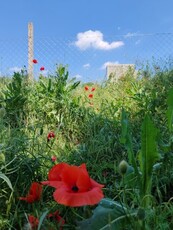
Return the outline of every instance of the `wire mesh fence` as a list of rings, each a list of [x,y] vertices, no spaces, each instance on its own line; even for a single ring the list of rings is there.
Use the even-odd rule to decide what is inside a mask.
[[[34,65],[34,78],[37,79],[40,74],[47,76],[54,73],[58,64],[68,65],[70,77],[75,77],[83,81],[100,81],[105,79],[107,65],[114,64],[134,64],[137,66],[147,63],[146,62],[150,63],[154,60],[160,64],[158,65],[164,65],[164,62],[171,59],[173,52],[173,33],[153,34],[130,34],[115,36],[108,36],[103,38],[102,34],[90,34],[81,33],[77,37],[65,38],[54,38],[48,37],[43,38],[35,37],[33,47],[34,58],[39,62]],[[15,72],[19,71],[24,67],[28,68],[28,38],[26,37],[17,40],[11,39],[5,39],[7,40],[0,39],[0,76],[11,76]],[[40,67],[44,67],[44,71],[40,71]]]

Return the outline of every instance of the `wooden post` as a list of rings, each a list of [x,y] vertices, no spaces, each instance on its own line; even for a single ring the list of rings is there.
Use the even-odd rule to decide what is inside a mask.
[[[33,60],[34,56],[33,41],[33,25],[30,21],[30,23],[28,23],[28,78],[31,80],[33,80],[33,75],[34,77],[33,70]]]

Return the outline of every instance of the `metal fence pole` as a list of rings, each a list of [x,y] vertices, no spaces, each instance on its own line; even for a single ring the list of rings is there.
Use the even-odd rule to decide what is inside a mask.
[[[31,80],[33,80],[33,59],[34,55],[33,52],[34,54],[33,43],[33,25],[30,21],[30,23],[28,23],[28,78]]]

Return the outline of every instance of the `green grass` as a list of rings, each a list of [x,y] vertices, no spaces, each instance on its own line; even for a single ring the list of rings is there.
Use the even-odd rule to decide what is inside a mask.
[[[32,182],[46,180],[49,169],[55,164],[51,159],[52,155],[57,157],[56,163],[65,162],[74,165],[86,163],[89,174],[97,182],[106,185],[103,189],[105,197],[124,205],[127,210],[123,227],[120,220],[117,229],[172,229],[173,206],[171,202],[173,195],[173,191],[172,129],[168,125],[168,120],[173,118],[167,116],[168,105],[167,100],[169,91],[173,86],[173,70],[167,70],[152,75],[149,71],[147,79],[141,75],[137,78],[130,72],[116,83],[88,84],[83,85],[78,82],[68,80],[68,70],[61,65],[55,75],[48,78],[41,77],[37,82],[28,82],[24,72],[15,74],[12,79],[2,79],[0,83],[1,88],[0,97],[0,170],[8,179],[11,183],[13,191],[4,179],[0,177],[0,229],[22,229],[27,222],[26,214],[31,214],[41,219],[46,211],[52,212],[58,210],[66,222],[63,229],[75,229],[78,221],[84,221],[91,217],[93,210],[98,210],[103,207],[89,206],[77,208],[70,208],[56,203],[51,196],[53,189],[44,187],[42,200],[34,204],[28,204],[19,200],[19,197],[26,195]],[[137,184],[136,175],[133,171],[134,165],[129,163],[129,151],[132,145],[134,158],[138,169],[140,170],[139,154],[141,150],[142,141],[141,136],[141,129],[145,115],[150,116],[153,124],[158,130],[156,141],[158,151],[161,157],[155,170],[152,169],[151,182],[151,202],[150,207],[145,207],[145,219],[141,220],[135,214],[142,204],[139,188]],[[131,168],[124,179],[119,172],[119,163],[125,159]],[[44,219],[41,229],[47,229],[53,225],[52,229],[58,229],[57,225]],[[51,130],[56,134],[48,143],[47,135]],[[122,217],[122,210],[118,215],[116,205],[113,219]],[[127,117],[122,120],[122,111],[125,111]],[[82,223],[83,229],[87,229],[85,222]],[[85,85],[89,85],[89,90],[85,90]],[[110,209],[104,207],[105,214]],[[93,94],[93,98],[89,98],[88,94]],[[96,90],[91,91],[92,87]]]

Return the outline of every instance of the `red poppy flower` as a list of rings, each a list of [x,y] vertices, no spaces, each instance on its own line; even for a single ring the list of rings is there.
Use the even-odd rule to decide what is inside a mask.
[[[40,71],[44,71],[46,69],[42,66],[40,69]]]
[[[60,216],[58,211],[57,211],[53,213],[50,213],[47,217],[47,219],[51,219],[50,220],[58,222],[60,228],[59,229],[61,230],[63,225],[65,224],[65,220]]]
[[[95,91],[96,88],[94,86],[91,90],[91,92]]]
[[[85,163],[80,166],[71,166],[65,163],[61,163],[54,166],[50,171],[48,177],[48,181],[41,182],[45,185],[48,185],[53,187],[56,188],[56,189],[53,195],[54,199],[59,203],[67,206],[76,207],[88,205],[93,205],[98,203],[104,196],[101,188],[105,186],[98,183],[89,177]]]
[[[33,63],[36,64],[39,62],[35,59],[33,59]]]
[[[42,191],[42,185],[40,183],[34,182],[30,185],[32,186],[30,187],[28,195],[25,197],[21,197],[18,199],[23,200],[24,200],[29,203],[32,203],[36,201],[39,201],[41,197]]]
[[[86,86],[84,87],[85,91],[88,91],[90,89],[88,88],[90,87]]]
[[[53,133],[52,131],[48,133],[47,137],[47,141],[48,141],[52,138],[56,138],[55,137],[54,131]]]
[[[28,215],[28,220],[32,230],[36,230],[37,229],[39,224],[39,220],[35,217],[32,215]]]
[[[89,98],[93,98],[93,94],[89,94],[88,96]]]

